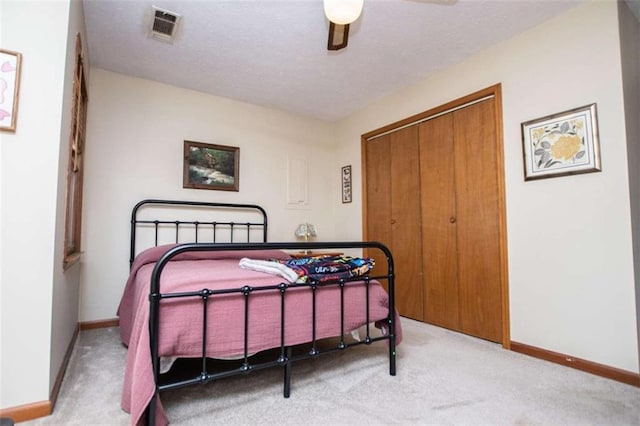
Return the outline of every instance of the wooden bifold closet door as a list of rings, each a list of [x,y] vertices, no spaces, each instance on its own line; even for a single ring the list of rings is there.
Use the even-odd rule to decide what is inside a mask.
[[[366,163],[367,183],[367,209],[375,213],[369,217],[369,228],[375,230],[369,239],[382,242],[390,248],[393,254],[396,277],[396,283],[403,283],[395,286],[396,302],[399,312],[408,317],[423,320],[422,290],[421,241],[418,230],[420,226],[420,205],[419,144],[417,127],[412,127],[379,137],[367,144],[367,158],[372,159]],[[379,255],[374,257],[380,270],[386,270],[386,260]]]
[[[420,141],[422,236],[424,279],[424,321],[497,342],[502,341],[502,305],[500,271],[500,249],[498,189],[493,98],[419,124]]]
[[[381,135],[363,139],[366,200],[365,205],[365,237],[388,245],[394,256],[396,275],[396,306],[401,315],[493,341],[503,342],[504,309],[503,304],[503,255],[501,249],[503,235],[501,193],[501,164],[498,154],[500,148],[496,118],[496,100],[491,97],[410,125],[398,126],[399,130],[381,130]],[[376,263],[385,261],[376,257]]]
[[[425,244],[423,252],[424,275],[423,282],[424,287],[423,302],[425,307],[423,321],[452,329],[459,329],[459,318],[458,301],[459,299],[456,219],[455,174],[454,136],[452,132],[453,118],[451,113],[420,124],[420,159],[423,172],[421,178],[421,239]]]

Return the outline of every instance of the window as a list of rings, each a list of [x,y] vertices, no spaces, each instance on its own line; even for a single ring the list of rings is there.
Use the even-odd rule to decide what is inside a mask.
[[[79,33],[76,38],[75,64],[73,94],[73,107],[72,111],[67,187],[64,252],[64,268],[68,267],[79,259],[81,251],[80,245],[81,241],[82,205],[84,162],[83,163],[86,130],[86,118],[88,98],[83,63],[81,38]]]

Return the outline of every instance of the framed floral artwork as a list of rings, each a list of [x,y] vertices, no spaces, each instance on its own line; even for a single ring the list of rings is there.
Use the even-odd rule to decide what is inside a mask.
[[[521,123],[522,132],[525,181],[546,178],[601,171],[600,151],[597,124],[596,103]]]
[[[20,53],[2,49],[0,49],[0,130],[11,132],[15,132],[17,119],[21,66],[22,55]]]

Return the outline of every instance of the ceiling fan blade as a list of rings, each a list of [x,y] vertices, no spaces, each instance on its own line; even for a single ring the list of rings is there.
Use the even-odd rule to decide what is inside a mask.
[[[408,1],[420,3],[429,3],[443,5],[453,5],[459,1],[457,0],[405,0]]]
[[[327,50],[338,50],[342,49],[346,47],[348,42],[349,24],[342,25],[329,21],[329,32]]]

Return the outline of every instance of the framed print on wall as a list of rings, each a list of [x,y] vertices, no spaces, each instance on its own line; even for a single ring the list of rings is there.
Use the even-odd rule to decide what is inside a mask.
[[[183,176],[183,188],[235,191],[239,191],[239,148],[237,147],[210,144],[184,140],[184,147]]]
[[[351,165],[348,165],[341,168],[342,186],[342,203],[348,203],[352,202],[352,186],[351,182],[352,178],[351,169]]]
[[[588,105],[522,123],[522,132],[525,181],[546,178],[601,171],[600,152],[597,122],[596,103]]]
[[[12,132],[15,132],[17,119],[20,78],[22,54],[16,52],[0,49],[0,130]]]

